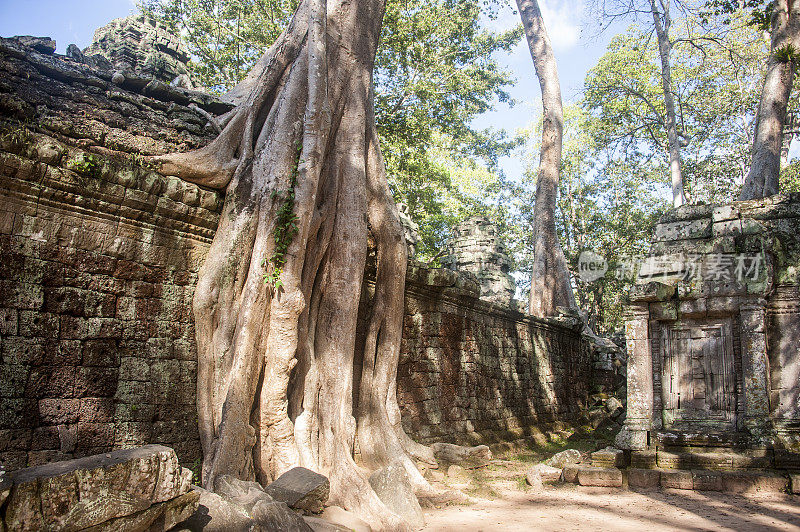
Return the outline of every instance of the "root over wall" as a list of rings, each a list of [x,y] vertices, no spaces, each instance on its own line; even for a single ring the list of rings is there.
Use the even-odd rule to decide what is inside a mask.
[[[217,134],[190,104],[216,115],[230,108],[208,96],[131,79],[119,87],[102,73],[58,56],[37,53],[0,39],[0,462],[7,470],[147,443],[162,443],[174,447],[182,463],[190,465],[200,457],[196,407],[196,347],[191,305],[197,273],[216,229],[223,199],[219,194],[152,171],[139,156],[195,149]],[[576,331],[478,300],[478,287],[456,273],[410,266],[406,292],[406,312],[398,380],[398,395],[406,431],[418,441],[487,442],[524,435],[530,427],[573,421],[579,416],[593,377],[589,349]]]

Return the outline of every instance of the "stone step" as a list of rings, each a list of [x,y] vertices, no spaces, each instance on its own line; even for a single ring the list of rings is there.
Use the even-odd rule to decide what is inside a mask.
[[[562,480],[584,486],[613,487],[627,487],[635,489],[676,489],[700,491],[716,491],[741,494],[762,493],[800,493],[800,475],[776,471],[751,470],[747,471],[721,471],[702,469],[687,470],[675,469],[653,469],[631,468],[626,470],[613,467],[602,468],[583,464],[564,466]]]
[[[699,469],[725,471],[729,471],[757,469],[797,469],[800,465],[800,461],[796,460],[796,455],[782,454],[783,459],[777,459],[779,453],[768,450],[759,450],[740,452],[728,450],[712,452],[701,449],[688,449],[684,449],[648,451],[635,451],[631,453],[630,464],[632,468],[651,469]]]

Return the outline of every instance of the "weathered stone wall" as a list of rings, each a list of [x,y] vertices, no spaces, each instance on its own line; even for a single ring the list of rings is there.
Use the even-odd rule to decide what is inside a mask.
[[[196,355],[191,304],[198,269],[212,240],[223,199],[218,194],[154,172],[136,154],[153,154],[198,147],[214,136],[204,119],[187,106],[193,103],[211,113],[223,113],[227,107],[205,95],[126,75],[120,86],[112,83],[112,72],[94,69],[79,61],[32,51],[11,40],[0,40],[0,463],[10,470],[147,443],[161,443],[174,448],[183,464],[190,464],[200,456],[195,407]],[[488,441],[495,437],[522,435],[530,425],[572,420],[584,404],[591,371],[587,350],[576,331],[562,325],[534,320],[479,300],[479,286],[470,278],[444,270],[409,269],[404,338],[397,386],[406,428],[420,440]]]
[[[212,137],[203,120],[183,104],[192,101],[214,111],[207,98],[181,91],[146,97],[142,86],[119,87],[100,77],[107,74],[58,57],[34,53],[5,40],[0,41],[0,363],[0,463],[11,469],[147,443],[163,443],[175,448],[184,464],[199,458],[195,405],[195,354],[191,304],[196,274],[216,228],[221,199],[217,194],[150,171],[128,154],[165,152],[198,146]]]
[[[405,430],[415,438],[422,442],[445,441],[464,443],[487,443],[526,436],[530,428],[577,422],[585,408],[592,381],[592,355],[588,343],[579,332],[557,323],[536,319],[505,307],[480,300],[480,286],[469,278],[448,270],[410,266],[407,281],[404,330],[398,374],[398,394]]]

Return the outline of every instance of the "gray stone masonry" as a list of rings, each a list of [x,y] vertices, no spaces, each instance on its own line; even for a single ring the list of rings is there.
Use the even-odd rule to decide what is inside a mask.
[[[511,260],[499,235],[497,227],[485,218],[473,217],[458,224],[447,247],[448,254],[440,260],[444,266],[453,270],[470,272],[477,276],[481,286],[481,298],[505,306],[511,306],[515,290],[515,284],[510,274]]]
[[[779,457],[786,456],[785,462],[793,462],[800,449],[800,359],[797,355],[800,344],[796,331],[800,330],[800,194],[786,194],[758,200],[721,205],[685,206],[666,213],[656,228],[650,252],[641,267],[626,316],[628,379],[627,419],[616,443],[622,448],[638,450],[665,446],[724,447],[774,450],[775,466]]]

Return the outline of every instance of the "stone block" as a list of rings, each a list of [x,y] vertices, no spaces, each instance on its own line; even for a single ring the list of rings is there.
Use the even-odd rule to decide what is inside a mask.
[[[790,475],[791,489],[792,493],[796,495],[800,494],[800,474],[792,473]]]
[[[472,469],[487,466],[492,457],[489,447],[485,445],[481,445],[473,447],[465,447],[447,443],[438,442],[431,445],[435,459],[444,467],[451,464],[459,465],[468,469]]]
[[[722,491],[723,485],[722,475],[720,472],[705,470],[692,470],[692,486],[694,490],[701,491]]]
[[[646,469],[632,468],[627,471],[628,475],[628,484],[630,488],[647,489],[654,489],[659,487],[660,483],[660,471],[655,469]]]
[[[604,449],[592,453],[591,456],[592,465],[596,467],[625,467],[626,465],[625,454],[623,450],[618,449],[609,446]]]
[[[693,489],[693,477],[691,471],[681,470],[662,470],[660,475],[661,487],[666,488],[690,490]]]
[[[562,470],[562,481],[569,483],[578,483],[578,474],[580,466],[573,464],[569,464],[564,466]]]
[[[631,467],[641,469],[655,469],[658,467],[657,460],[657,456],[655,451],[646,451],[643,450],[639,451],[631,451]]]
[[[533,476],[538,477],[543,481],[552,482],[560,480],[562,475],[562,469],[554,467],[541,463],[542,464],[537,464],[530,468],[526,473],[526,478],[529,478]],[[530,481],[529,484],[533,485]]]
[[[650,304],[650,318],[656,320],[668,320],[666,321],[676,320],[678,315],[677,306],[674,302],[655,302]]]
[[[744,493],[781,493],[786,492],[789,488],[789,478],[774,473],[757,471],[732,471],[722,473],[723,485],[723,490],[727,492],[743,494]]]
[[[23,469],[15,472],[11,476],[13,483],[6,510],[6,522],[13,530],[78,529],[91,527],[116,518],[127,516],[146,510],[154,504],[177,498],[188,491],[191,481],[191,471],[180,469],[174,451],[156,444],[143,447]]]
[[[623,483],[623,478],[622,471],[616,468],[605,468],[582,466],[578,468],[577,477],[578,483],[583,486],[616,487],[622,487]]]
[[[402,463],[397,462],[370,474],[369,483],[382,502],[394,513],[406,520],[414,530],[424,527],[425,523],[422,511],[412,486]]]
[[[265,488],[266,493],[276,500],[286,503],[289,507],[316,513],[321,511],[328,497],[330,490],[330,484],[326,477],[308,469],[300,467],[296,467],[283,474]]]
[[[563,468],[568,465],[580,462],[582,458],[582,453],[576,449],[567,449],[555,454],[551,457],[543,462],[546,465],[556,468]]]

